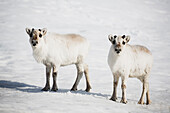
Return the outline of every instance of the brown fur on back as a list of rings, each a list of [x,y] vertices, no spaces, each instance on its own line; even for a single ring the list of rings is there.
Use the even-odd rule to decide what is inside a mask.
[[[140,45],[135,45],[131,46],[133,45],[127,45],[130,46],[132,48],[133,52],[138,53],[136,52],[140,51],[144,52],[150,54],[152,53],[145,47]]]
[[[68,36],[66,37],[73,41],[80,42],[84,41],[85,40],[82,36],[75,34],[69,34],[65,35]]]

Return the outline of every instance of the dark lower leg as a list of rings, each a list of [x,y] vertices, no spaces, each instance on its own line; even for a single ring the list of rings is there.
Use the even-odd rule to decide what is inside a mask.
[[[122,92],[122,97],[121,102],[126,104],[127,103],[126,96],[126,83],[125,85],[124,81],[122,81],[122,86],[121,84]]]
[[[57,72],[53,72],[53,85],[51,90],[53,91],[57,91],[58,90],[56,82]]]
[[[151,102],[149,94],[149,84],[148,87],[146,94],[146,102],[147,106],[149,104],[151,104]]]
[[[115,81],[113,87],[113,93],[111,99],[111,100],[116,101],[117,97],[117,89],[118,81]]]
[[[50,67],[46,67],[46,84],[44,88],[43,87],[42,91],[46,91],[50,90],[50,74],[51,68]]]
[[[113,84],[113,93],[111,98],[109,99],[115,101],[117,100],[117,87],[119,80],[119,76],[113,74],[114,79]]]
[[[79,84],[81,77],[82,79],[83,72],[78,72],[78,74],[75,82],[71,90],[72,91],[76,91],[77,89],[77,85]]]
[[[86,90],[84,91],[89,92],[91,88],[90,84],[89,79],[88,67],[86,67],[84,72],[86,80]]]
[[[139,99],[138,104],[144,104],[144,96],[146,93],[147,87],[147,83],[143,83],[143,89],[140,100]]]

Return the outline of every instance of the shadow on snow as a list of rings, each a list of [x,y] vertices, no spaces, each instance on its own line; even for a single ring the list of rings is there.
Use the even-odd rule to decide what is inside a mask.
[[[14,82],[5,80],[0,80],[0,88],[5,88],[14,89],[25,92],[29,92],[33,93],[40,92],[41,91],[41,87],[36,86],[23,83],[18,82]]]
[[[41,91],[42,88],[38,86],[26,84],[24,83],[16,82],[4,80],[0,80],[0,88],[6,88],[18,90],[23,92],[36,93],[40,93],[44,91]],[[83,90],[71,91],[68,89],[60,89],[55,93],[70,93],[68,92],[75,94],[89,95],[93,96],[104,97],[106,98],[110,96],[110,95],[100,93],[88,92],[87,92]],[[52,92],[51,90],[50,92]]]
[[[107,94],[97,93],[91,92],[87,92],[83,90],[71,91],[68,89],[60,89],[56,92],[59,93],[70,93],[68,92],[75,94],[88,95],[94,96],[97,97],[105,97],[106,98],[111,96]]]

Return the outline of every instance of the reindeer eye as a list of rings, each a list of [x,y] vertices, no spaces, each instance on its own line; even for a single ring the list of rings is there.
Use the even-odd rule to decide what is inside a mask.
[[[113,44],[117,43],[114,41],[116,40],[112,41],[112,45]]]
[[[125,35],[123,35],[122,37],[124,40],[125,36]]]
[[[125,42],[123,40],[122,44],[125,45]]]
[[[42,34],[39,34],[40,39],[42,36]]]
[[[118,36],[114,35],[114,39],[115,38]]]

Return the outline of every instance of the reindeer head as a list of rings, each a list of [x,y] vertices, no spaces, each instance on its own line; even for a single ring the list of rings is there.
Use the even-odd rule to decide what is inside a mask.
[[[47,29],[45,28],[41,29],[37,29],[31,28],[33,29],[27,28],[26,27],[26,31],[30,38],[30,40],[29,40],[31,45],[33,46],[31,47],[36,47],[42,39],[45,34],[47,33]]]
[[[130,36],[124,36],[126,35],[120,36],[113,35],[115,36],[109,35],[108,37],[110,42],[113,44],[114,50],[117,54],[120,54],[123,49],[129,41],[130,40]]]

